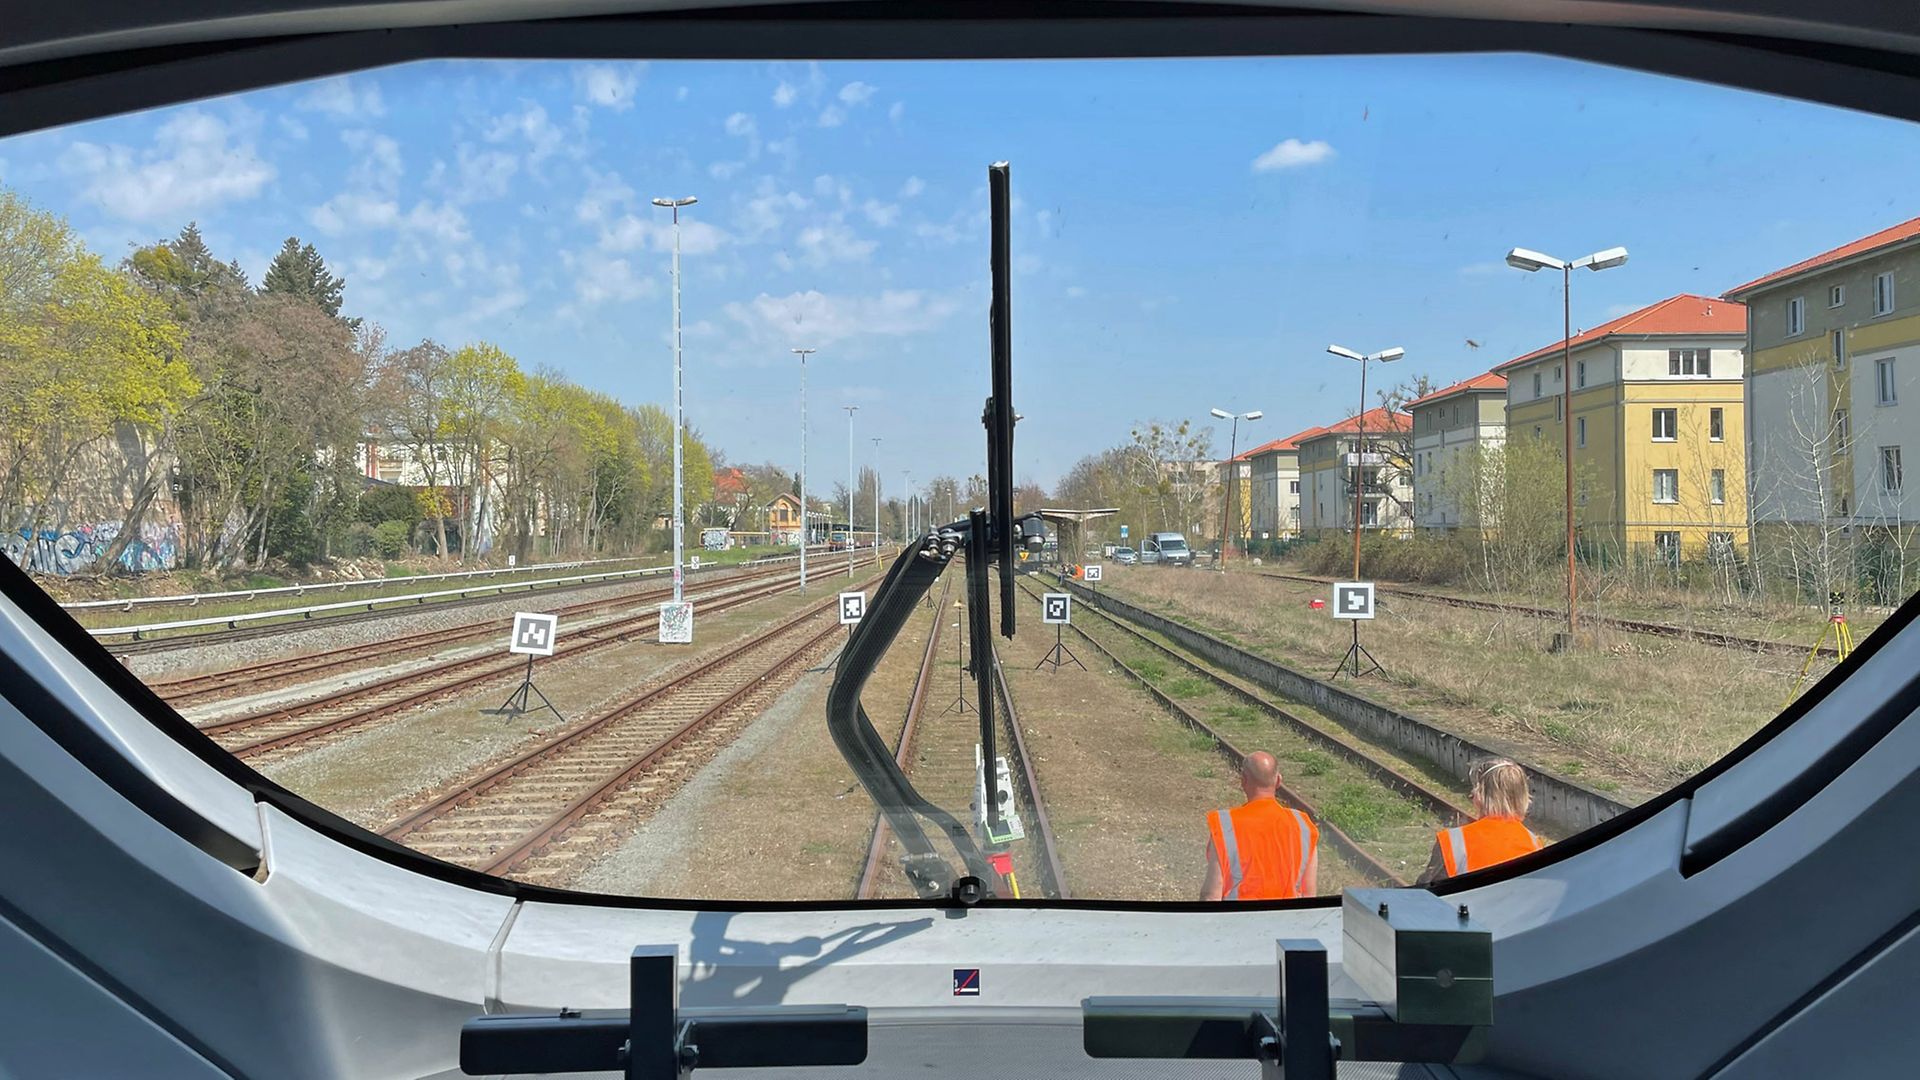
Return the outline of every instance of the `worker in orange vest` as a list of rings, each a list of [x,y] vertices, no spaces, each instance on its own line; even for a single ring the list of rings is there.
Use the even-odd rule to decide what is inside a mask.
[[[1202,900],[1264,900],[1316,895],[1317,891],[1317,829],[1306,813],[1283,805],[1275,798],[1281,775],[1272,754],[1258,750],[1243,757],[1239,779],[1247,801],[1243,805],[1208,813],[1207,868]]]
[[[1468,824],[1436,832],[1436,846],[1427,868],[1418,880],[1418,885],[1495,865],[1543,848],[1544,841],[1525,827],[1524,820],[1530,807],[1530,793],[1525,768],[1506,758],[1493,758],[1477,763],[1470,771],[1476,820]]]

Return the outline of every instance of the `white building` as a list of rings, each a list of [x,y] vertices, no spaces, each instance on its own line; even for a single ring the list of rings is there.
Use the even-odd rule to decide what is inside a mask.
[[[1505,439],[1507,379],[1489,371],[1411,401],[1408,408],[1413,418],[1413,520],[1417,528],[1446,528],[1479,523],[1465,520],[1446,478],[1463,453],[1502,445]]]

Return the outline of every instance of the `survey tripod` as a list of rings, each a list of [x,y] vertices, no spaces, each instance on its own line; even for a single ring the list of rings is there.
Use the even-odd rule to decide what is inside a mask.
[[[1844,661],[1852,654],[1854,641],[1850,626],[1844,614],[1845,593],[1834,592],[1829,594],[1829,614],[1827,622],[1809,652],[1782,704],[1783,709],[1800,690],[1816,660],[1824,653],[1833,655],[1837,661]]]

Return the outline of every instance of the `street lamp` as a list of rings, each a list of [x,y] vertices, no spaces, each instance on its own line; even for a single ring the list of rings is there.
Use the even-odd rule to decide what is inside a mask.
[[[790,350],[800,358],[800,424],[801,436],[800,441],[801,459],[799,477],[800,520],[801,526],[799,541],[799,588],[802,593],[806,592],[808,535],[806,485],[806,439],[807,429],[806,406],[806,358],[819,350],[815,348],[795,348]]]
[[[848,417],[848,445],[849,451],[848,468],[847,506],[848,520],[847,524],[848,574],[849,578],[853,578],[855,570],[854,536],[854,415],[859,407],[855,405],[842,406]]]
[[[673,601],[677,604],[683,601],[683,532],[684,520],[682,357],[682,343],[680,302],[681,290],[679,208],[697,203],[697,197],[672,198],[653,198],[653,204],[671,209],[674,241],[672,267],[673,289],[674,387],[674,457],[674,510],[672,528],[673,583]]]
[[[906,504],[907,541],[911,542],[917,535],[918,511],[915,490],[912,485],[910,470],[903,470],[903,492]]]
[[[1596,272],[1622,265],[1628,260],[1628,251],[1623,247],[1614,247],[1568,262],[1525,248],[1514,248],[1505,256],[1508,265],[1530,273],[1545,269],[1559,270],[1563,276],[1563,315],[1562,408],[1565,528],[1566,538],[1566,640],[1563,647],[1571,647],[1576,629],[1576,589],[1575,533],[1573,490],[1573,414],[1571,398],[1573,379],[1571,364],[1570,284],[1572,268],[1585,268]]]
[[[874,448],[874,459],[873,470],[875,474],[875,486],[873,520],[874,530],[873,544],[875,551],[875,566],[879,565],[879,559],[881,519],[881,477],[879,464],[882,437],[871,437]]]
[[[1243,419],[1250,422],[1263,418],[1263,411],[1256,410],[1241,414],[1233,414],[1213,407],[1210,411],[1212,417],[1231,420],[1232,424],[1232,433],[1230,437],[1230,454],[1227,463],[1228,478],[1225,488],[1227,505],[1223,512],[1223,521],[1219,565],[1219,569],[1224,573],[1228,550],[1229,528],[1228,524],[1234,504],[1234,495],[1237,484],[1237,424]]]
[[[1357,361],[1361,364],[1359,411],[1356,416],[1358,433],[1354,458],[1353,578],[1360,580],[1362,499],[1364,488],[1362,469],[1366,452],[1365,431],[1366,393],[1366,369],[1369,362],[1391,363],[1400,359],[1406,354],[1403,348],[1395,347],[1371,354],[1365,354],[1337,345],[1329,345],[1327,351],[1332,354]]]

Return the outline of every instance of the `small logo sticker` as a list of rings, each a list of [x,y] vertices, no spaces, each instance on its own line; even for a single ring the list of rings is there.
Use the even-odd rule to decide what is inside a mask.
[[[980,969],[953,969],[953,996],[980,996]]]

